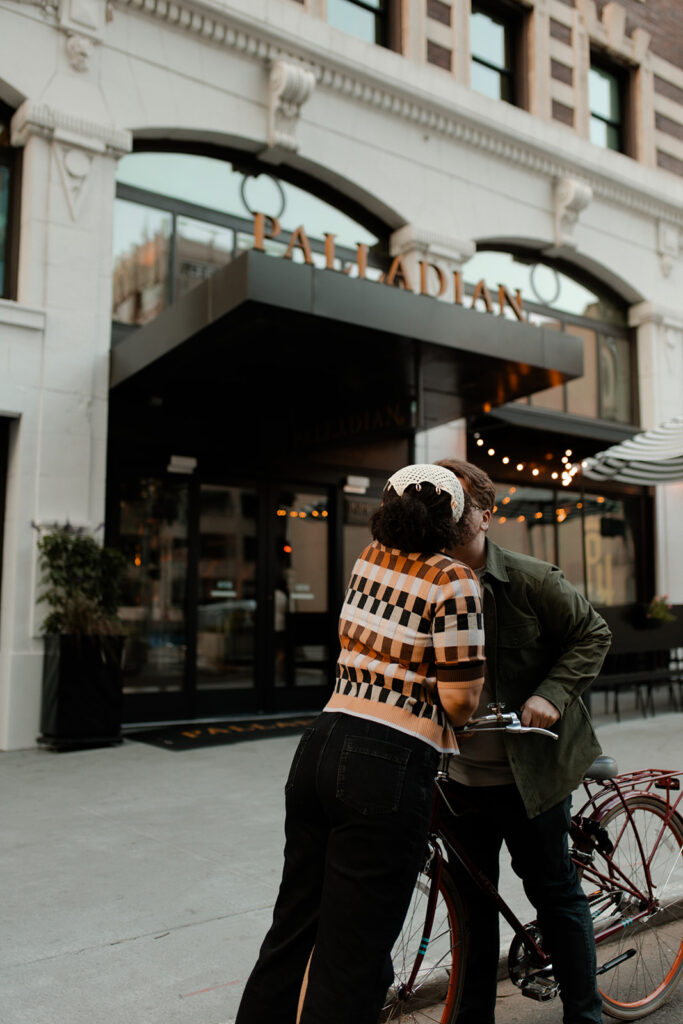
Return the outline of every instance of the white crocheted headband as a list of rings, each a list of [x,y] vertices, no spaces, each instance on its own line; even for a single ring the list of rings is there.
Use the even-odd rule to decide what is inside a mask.
[[[453,517],[457,523],[462,516],[464,505],[464,496],[463,489],[457,477],[449,470],[444,467],[431,464],[414,464],[402,468],[393,474],[388,480],[385,489],[390,486],[401,497],[406,487],[413,485],[419,491],[422,483],[431,483],[435,488],[436,492],[446,491],[452,498]]]

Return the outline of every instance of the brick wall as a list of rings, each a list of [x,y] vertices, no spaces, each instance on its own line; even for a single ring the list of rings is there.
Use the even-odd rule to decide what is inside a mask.
[[[626,32],[630,35],[634,29],[639,27],[649,32],[651,36],[650,50],[656,55],[678,67],[683,69],[683,5],[680,0],[647,0],[643,3],[638,0],[620,0],[620,5],[626,10]],[[597,7],[600,15],[606,4],[607,0],[597,0]]]

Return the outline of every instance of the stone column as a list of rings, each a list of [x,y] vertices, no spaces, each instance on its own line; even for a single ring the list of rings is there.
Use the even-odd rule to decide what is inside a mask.
[[[630,309],[629,324],[637,329],[638,347],[638,371],[641,423],[644,430],[652,429],[681,413],[681,395],[683,391],[683,317],[680,310],[668,310],[649,302],[643,302]],[[680,512],[683,507],[683,482],[657,486],[655,500],[655,520],[656,594],[667,594],[673,603],[683,603],[683,519]]]
[[[5,552],[0,669],[0,746],[32,746],[38,733],[42,666],[41,624],[46,610],[36,603],[39,591],[36,540],[32,522],[45,525],[68,521],[94,530],[104,521],[112,267],[112,241],[116,160],[131,148],[130,133],[45,103],[26,100],[12,118],[12,144],[23,149],[21,195],[17,309],[23,310],[22,335],[12,347],[20,380],[14,380],[15,420],[11,439],[7,515],[14,532]]]

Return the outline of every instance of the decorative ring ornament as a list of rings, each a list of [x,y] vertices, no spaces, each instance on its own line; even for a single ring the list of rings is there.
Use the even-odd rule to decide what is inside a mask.
[[[532,267],[530,273],[530,282],[534,295],[540,304],[552,306],[556,302],[559,297],[561,288],[561,283],[558,271],[544,263],[535,263]],[[535,276],[539,267],[547,271],[554,276],[555,293],[550,298],[542,296],[539,291],[535,280]]]
[[[243,205],[250,215],[253,216],[258,212],[266,214],[267,216],[277,220],[282,216],[286,206],[286,196],[284,190],[280,181],[272,175],[260,172],[257,174],[245,174],[240,185],[240,194]],[[278,212],[274,214],[263,210],[259,211],[252,209],[247,200],[246,191],[247,182],[251,179],[255,179],[262,176],[268,178],[273,182],[279,194],[280,200],[280,208]]]

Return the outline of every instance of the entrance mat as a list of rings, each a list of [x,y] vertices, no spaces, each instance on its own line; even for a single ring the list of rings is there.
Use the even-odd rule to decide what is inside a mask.
[[[245,720],[196,724],[184,724],[158,727],[150,730],[132,731],[126,734],[126,739],[143,742],[172,751],[184,751],[204,747],[221,745],[274,736],[298,735],[316,719],[317,715],[308,715],[295,718],[267,719],[258,718]]]

